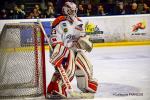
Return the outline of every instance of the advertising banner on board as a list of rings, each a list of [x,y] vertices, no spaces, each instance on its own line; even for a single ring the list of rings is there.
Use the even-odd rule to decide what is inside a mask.
[[[92,38],[94,42],[99,39],[103,39],[104,42],[111,42],[128,41],[137,41],[146,40],[150,40],[150,20],[149,16],[144,16],[140,15],[142,16],[125,16],[103,17],[99,17],[88,19],[83,19],[84,24],[85,22],[85,27],[86,27],[86,23],[92,23],[95,28],[96,29],[92,32],[87,31],[85,32],[90,33]],[[91,26],[92,28],[92,25],[88,25]],[[89,26],[88,28],[90,28]],[[84,29],[86,30],[86,28]]]
[[[143,14],[139,15],[132,15],[114,16],[109,16],[91,17],[81,17],[80,19],[83,21],[86,33],[91,35],[91,41],[94,42],[112,42],[129,41],[137,41],[150,40],[150,19],[149,14]],[[49,38],[51,31],[51,23],[55,20],[53,19],[40,19],[46,32]],[[28,20],[24,19],[26,20],[11,20],[13,21],[7,20],[1,20],[0,23],[1,21],[0,29],[2,29],[6,22],[7,23],[13,23],[30,22],[34,22],[38,21],[36,19],[32,19]],[[27,41],[25,40],[23,39],[23,41]],[[46,41],[45,42],[46,44]]]

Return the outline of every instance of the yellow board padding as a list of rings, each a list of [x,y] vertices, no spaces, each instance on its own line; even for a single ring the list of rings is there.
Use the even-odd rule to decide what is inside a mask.
[[[150,45],[150,40],[148,41],[134,41],[130,42],[132,41],[128,42],[127,41],[121,42],[116,42],[102,43],[94,43],[93,46],[95,48],[104,47],[119,46],[129,46],[144,45]],[[24,47],[12,48],[3,49],[0,49],[2,52],[34,52],[35,50],[34,46],[28,46]],[[49,46],[47,45],[45,45],[45,50],[49,50]],[[41,48],[39,45],[38,50],[41,50]]]
[[[94,43],[93,46],[94,48],[105,47],[118,46],[131,46],[144,45],[150,45],[150,40],[148,41],[134,41],[126,42],[128,41],[120,42],[114,42],[100,43]],[[45,47],[46,50],[49,50],[49,46],[47,44]]]
[[[10,52],[8,53],[16,52],[34,52],[35,50],[34,46],[25,46],[27,47],[23,47],[9,48],[4,48],[0,49],[2,52]],[[40,46],[39,45],[38,50],[41,50]]]
[[[100,47],[104,47],[117,46],[130,46],[143,45],[150,45],[150,41],[129,41],[131,42],[127,41],[123,41],[125,42],[115,42],[101,43],[95,43],[94,42],[93,47],[97,48]]]

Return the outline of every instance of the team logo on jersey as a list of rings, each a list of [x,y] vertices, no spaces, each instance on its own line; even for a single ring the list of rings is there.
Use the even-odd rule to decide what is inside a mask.
[[[65,28],[67,25],[66,23],[62,23],[62,24]]]
[[[70,34],[66,36],[66,39],[75,39],[75,35],[72,35]]]
[[[64,28],[64,31],[65,33],[68,32],[68,28]]]

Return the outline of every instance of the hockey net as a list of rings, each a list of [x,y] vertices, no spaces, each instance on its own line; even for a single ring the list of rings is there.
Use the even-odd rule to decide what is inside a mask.
[[[44,42],[44,37],[41,30],[40,26],[38,24],[30,23],[31,24],[24,23],[20,24],[6,24],[3,29],[1,34],[0,35],[0,99],[8,98],[23,97],[36,97],[40,96],[45,95],[45,68],[45,61]]]

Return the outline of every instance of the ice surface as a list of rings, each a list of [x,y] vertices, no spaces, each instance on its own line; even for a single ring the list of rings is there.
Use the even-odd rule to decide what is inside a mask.
[[[150,100],[150,46],[123,46],[119,47],[112,47],[94,48],[92,52],[91,53],[87,53],[87,55],[90,59],[93,65],[94,77],[98,79],[99,85],[97,93],[95,95],[95,99],[106,100]],[[46,51],[46,71],[47,87],[49,83],[53,74],[54,70],[53,66],[49,63],[49,53],[50,52]],[[75,90],[78,90],[76,86],[76,77],[72,82],[72,84]]]

